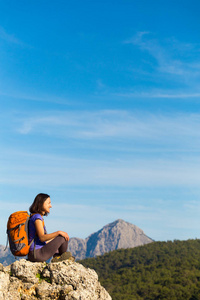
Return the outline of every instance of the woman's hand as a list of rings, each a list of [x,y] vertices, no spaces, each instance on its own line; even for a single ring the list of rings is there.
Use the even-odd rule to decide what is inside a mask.
[[[69,237],[67,233],[63,231],[58,231],[59,235],[63,236],[66,240],[67,241],[69,241]]]

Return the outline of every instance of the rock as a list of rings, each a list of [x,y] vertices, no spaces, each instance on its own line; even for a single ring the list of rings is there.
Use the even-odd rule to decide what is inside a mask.
[[[10,281],[9,283],[9,275],[1,271],[0,272],[0,299],[6,299],[7,292],[9,285]]]
[[[34,263],[34,264],[29,261],[23,260],[27,263],[22,263],[22,260],[18,261],[14,262],[16,263],[11,264],[10,271],[12,275],[13,276],[23,281],[34,284],[39,282],[39,278],[40,278],[38,274],[40,274],[45,267],[46,264],[44,263]]]
[[[19,260],[7,267],[0,266],[0,300],[24,300],[39,299],[46,300],[50,299],[71,300],[111,300],[111,298],[107,291],[102,287],[98,280],[98,276],[95,271],[85,267],[78,263],[68,260],[55,263],[33,263],[23,259]]]
[[[3,271],[4,269],[3,265],[0,263],[0,271]]]

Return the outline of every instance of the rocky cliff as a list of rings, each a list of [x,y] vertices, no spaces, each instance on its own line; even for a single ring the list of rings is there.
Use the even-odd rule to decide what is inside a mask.
[[[111,297],[98,281],[98,277],[95,271],[90,269],[87,269],[80,264],[68,260],[56,263],[32,263],[23,259],[5,267],[0,263],[0,300],[22,300],[41,299],[46,300],[50,299],[71,300],[111,300]]]
[[[102,255],[107,252],[122,248],[131,248],[153,242],[153,240],[147,236],[145,234],[142,229],[134,225],[123,220],[119,219],[114,222],[109,224],[105,226],[97,232],[91,234],[88,238],[84,239],[75,238],[71,238],[69,242],[69,249],[76,258],[77,259],[83,259],[88,257],[92,257]]]

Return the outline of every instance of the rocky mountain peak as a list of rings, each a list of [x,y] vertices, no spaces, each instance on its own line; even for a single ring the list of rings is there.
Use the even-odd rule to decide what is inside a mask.
[[[123,248],[131,248],[149,243],[151,243],[153,240],[145,235],[142,229],[136,226],[121,219],[120,219],[108,224],[98,231],[92,234],[87,238],[85,240],[81,239],[74,238],[70,239],[69,246],[70,250],[77,259],[82,259],[88,257],[92,257],[102,255],[107,252],[118,249]]]

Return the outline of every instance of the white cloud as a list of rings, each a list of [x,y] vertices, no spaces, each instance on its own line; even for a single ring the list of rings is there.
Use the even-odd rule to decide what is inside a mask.
[[[178,138],[179,140],[192,137],[198,139],[200,135],[200,114],[185,114],[183,113],[170,115],[164,114],[155,114],[140,112],[134,112],[111,110],[106,111],[95,111],[91,112],[85,111],[61,112],[57,111],[53,112],[46,112],[44,116],[38,116],[38,114],[28,117],[20,118],[14,122],[18,124],[18,132],[22,134],[29,134],[37,132],[37,134],[42,134],[48,136],[55,136],[65,138],[93,140],[111,138],[123,141],[127,139],[139,139],[145,141],[147,140],[152,142],[158,140],[163,143],[171,141],[172,143]]]
[[[72,186],[117,186],[121,187],[154,186],[196,186],[200,184],[200,163],[198,155],[200,143],[200,114],[152,114],[113,110],[100,111],[45,112],[45,116],[41,116],[37,113],[24,118],[20,117],[12,122],[18,127],[18,133],[28,135],[37,134],[37,139],[42,139],[44,145],[47,144],[47,148],[40,150],[36,153],[25,151],[20,153],[20,147],[15,147],[14,151],[1,149],[2,156],[0,182],[4,184],[26,186],[51,187]],[[62,141],[65,150],[71,141],[71,150],[66,152],[61,149],[57,155],[52,154],[51,147],[48,147],[49,138],[59,137]],[[82,149],[88,154],[82,156]],[[74,140],[79,144],[74,146]],[[72,153],[75,148],[78,153]]]
[[[138,98],[151,98],[160,99],[164,98],[169,99],[183,99],[200,98],[200,94],[199,92],[191,93],[191,91],[184,91],[184,94],[183,92],[175,91],[164,90],[160,91],[158,88],[157,90],[153,90],[146,92],[134,92],[128,91],[130,92],[113,93],[113,95],[118,97],[133,98],[137,99]]]
[[[8,91],[0,90],[0,95],[5,97],[7,98],[23,100],[41,102],[47,102],[51,103],[68,105],[72,102],[66,98],[62,97],[55,96],[44,94],[35,94],[34,92],[30,91],[23,91],[25,92],[20,91],[20,93],[16,88],[14,91],[10,91],[8,86]],[[76,104],[75,101],[73,99],[73,104],[77,105]]]
[[[188,57],[192,57],[191,53],[196,52],[197,54],[197,49],[199,49],[199,45],[186,43],[185,44],[178,41],[173,38],[163,41],[159,41],[155,38],[152,38],[152,34],[148,32],[138,32],[134,37],[124,42],[139,47],[143,51],[148,52],[155,60],[154,68],[158,73],[162,74],[167,74],[174,77],[170,79],[180,78],[187,85],[194,85],[194,79],[199,80],[200,74],[200,66],[199,59],[192,61],[188,60]]]
[[[18,44],[22,44],[22,42],[13,35],[12,34],[8,34],[3,27],[0,26],[0,38],[10,43]]]
[[[98,159],[100,158],[83,159],[70,157],[65,155],[29,154],[24,153],[20,154],[14,153],[8,155],[1,164],[1,168],[0,183],[5,185],[33,187],[40,189],[52,187],[87,186],[101,186],[138,187],[181,186],[183,185],[192,187],[200,185],[200,160],[197,158],[189,159],[187,155],[183,155],[175,158],[170,157],[156,158],[151,156],[147,157],[134,157],[128,158],[124,157],[120,159],[114,157]]]
[[[31,46],[25,43],[18,38],[13,34],[9,33],[1,26],[0,27],[0,39],[5,41],[6,42],[10,44],[14,44],[19,46],[28,48],[32,48]]]

